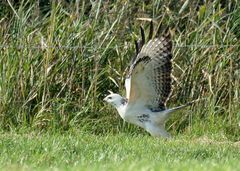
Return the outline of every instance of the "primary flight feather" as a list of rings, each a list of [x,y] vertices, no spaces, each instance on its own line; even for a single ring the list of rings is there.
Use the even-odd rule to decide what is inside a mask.
[[[127,76],[125,82],[126,94],[126,98],[123,97],[117,94],[112,93],[103,99],[115,107],[122,118],[126,121],[132,123],[141,127],[147,131],[153,136],[157,136],[168,137],[171,135],[166,131],[164,126],[165,122],[172,112],[176,110],[186,106],[186,105],[181,106],[171,109],[166,109],[166,103],[168,99],[171,92],[171,81],[172,61],[171,63],[172,55],[172,43],[170,34],[168,30],[161,35],[159,35],[160,29],[158,31],[155,37],[153,37],[153,23],[151,22],[149,35],[147,43],[145,39],[145,34],[143,29],[141,26],[141,33],[142,39],[135,42],[136,50],[136,56],[132,59]]]

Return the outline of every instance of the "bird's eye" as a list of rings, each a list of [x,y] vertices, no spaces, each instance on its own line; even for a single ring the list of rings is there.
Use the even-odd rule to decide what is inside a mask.
[[[109,97],[107,98],[111,100],[112,98],[113,97]]]

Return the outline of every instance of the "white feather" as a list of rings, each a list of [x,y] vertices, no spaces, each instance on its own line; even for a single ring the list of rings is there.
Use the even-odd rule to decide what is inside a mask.
[[[130,95],[131,79],[131,76],[130,78],[126,78],[125,81],[126,97],[128,100]]]

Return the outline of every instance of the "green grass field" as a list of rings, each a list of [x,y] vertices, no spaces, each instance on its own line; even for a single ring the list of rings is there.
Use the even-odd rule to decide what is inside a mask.
[[[1,140],[0,145],[1,152],[0,159],[1,170],[89,170],[200,170],[214,170],[218,171],[223,170],[230,170],[228,171],[240,170],[240,165],[239,161],[240,157],[240,144],[231,142],[227,140],[213,140],[206,137],[186,137],[182,136],[169,140],[156,139],[146,135],[142,135],[134,136],[125,134],[96,136],[96,135],[78,133],[50,134],[38,134],[34,133],[30,134],[9,134],[5,133],[0,136]]]
[[[42,0],[37,1],[33,0],[14,2],[14,0],[0,1],[0,158],[0,170],[178,170],[240,170],[240,151],[239,147],[240,133],[240,2],[235,0],[223,1],[219,0],[209,1],[149,0],[139,1],[122,0],[70,1],[60,0],[44,4]],[[156,139],[151,137],[143,130],[135,126],[125,123],[111,106],[104,104],[102,99],[107,95],[109,90],[125,95],[124,84],[125,70],[135,52],[133,40],[140,37],[139,26],[141,25],[148,31],[151,18],[156,29],[160,24],[169,28],[173,41],[173,91],[168,103],[169,107],[177,106],[196,99],[205,99],[174,114],[165,125],[174,138],[170,140]]]

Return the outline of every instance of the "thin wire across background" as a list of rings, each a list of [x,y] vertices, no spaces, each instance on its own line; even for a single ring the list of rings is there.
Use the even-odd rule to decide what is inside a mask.
[[[0,49],[3,49],[13,47],[17,49],[24,49],[28,48],[33,49],[45,49],[49,48],[60,49],[68,49],[72,50],[77,49],[93,49],[93,46],[70,46],[66,45],[54,46],[49,46],[43,45],[45,46],[37,45],[20,45],[16,46],[8,45],[0,45]],[[240,44],[232,45],[234,44],[224,45],[225,44],[221,45],[220,44],[212,45],[205,45],[197,44],[194,44],[190,45],[173,45],[173,48],[203,48],[201,49],[210,48],[230,48],[240,47]]]

